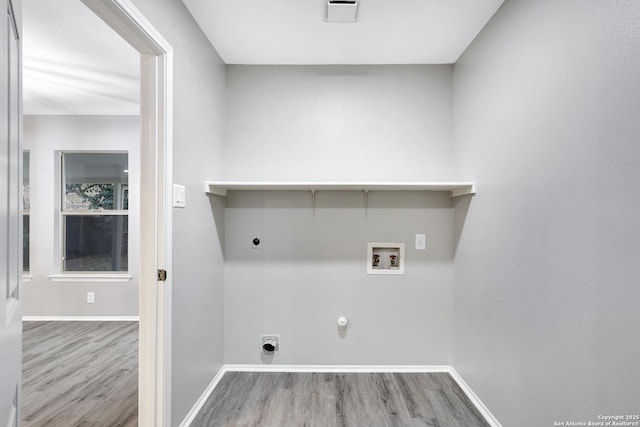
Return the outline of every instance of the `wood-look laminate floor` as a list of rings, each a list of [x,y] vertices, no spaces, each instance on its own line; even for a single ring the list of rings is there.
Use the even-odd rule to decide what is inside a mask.
[[[394,426],[474,427],[489,425],[483,418],[448,373],[371,373],[264,373],[228,372],[222,379],[192,424],[193,427],[210,426],[271,426],[275,427],[296,426],[308,426],[327,427],[336,426],[371,427]]]
[[[138,398],[138,322],[23,322],[23,412],[22,426],[27,427],[94,427],[137,426]]]

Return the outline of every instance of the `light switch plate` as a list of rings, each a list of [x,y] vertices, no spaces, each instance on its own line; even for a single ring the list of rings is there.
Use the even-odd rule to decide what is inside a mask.
[[[415,242],[415,246],[416,250],[425,250],[426,248],[426,235],[424,234],[416,234]]]
[[[180,208],[186,208],[186,191],[185,186],[174,184],[173,187],[173,207]]]

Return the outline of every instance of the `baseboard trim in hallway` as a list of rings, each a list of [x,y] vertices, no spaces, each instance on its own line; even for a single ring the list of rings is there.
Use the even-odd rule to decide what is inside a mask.
[[[22,319],[24,321],[139,321],[139,316],[23,316]]]
[[[444,365],[326,365],[224,365],[215,376],[179,426],[182,427],[189,427],[219,383],[226,372],[302,372],[311,373],[315,372],[348,373],[449,373],[454,380],[481,414],[492,427],[503,427],[500,423],[452,366]]]

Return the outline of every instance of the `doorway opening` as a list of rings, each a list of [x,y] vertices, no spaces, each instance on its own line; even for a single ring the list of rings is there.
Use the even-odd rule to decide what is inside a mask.
[[[140,97],[139,170],[139,257],[137,261],[139,281],[138,302],[139,326],[138,375],[138,425],[165,425],[170,418],[170,374],[171,276],[160,281],[159,271],[166,271],[171,264],[171,209],[169,196],[171,187],[172,113],[172,48],[128,0],[83,0],[83,3],[138,52],[140,60]]]

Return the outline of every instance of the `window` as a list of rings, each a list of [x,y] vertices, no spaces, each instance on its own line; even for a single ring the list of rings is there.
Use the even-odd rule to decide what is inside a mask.
[[[62,207],[61,211],[62,249],[62,272],[126,272],[128,268],[128,155],[124,153],[62,153]]]
[[[29,258],[30,252],[30,200],[31,196],[29,179],[30,167],[29,163],[30,157],[28,151],[24,151],[23,154],[23,272],[28,273],[30,270]]]

